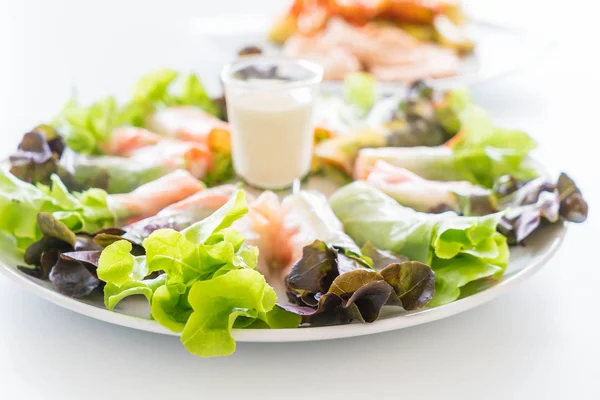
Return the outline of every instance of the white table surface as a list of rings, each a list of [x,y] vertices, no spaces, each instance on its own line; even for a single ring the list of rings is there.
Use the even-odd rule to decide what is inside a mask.
[[[507,78],[473,88],[474,97],[503,125],[525,129],[541,143],[538,156],[552,168],[569,171],[583,189],[592,210],[586,225],[571,225],[563,247],[541,272],[512,292],[481,307],[444,320],[404,330],[360,338],[297,344],[239,344],[235,356],[217,359],[199,359],[188,354],[176,338],[135,331],[93,320],[42,301],[0,276],[0,399],[121,399],[216,398],[443,399],[600,399],[600,318],[597,301],[600,284],[600,225],[595,211],[600,204],[600,156],[597,149],[600,126],[598,27],[597,14],[586,1],[470,1],[465,1],[475,15],[540,32],[555,45],[550,52],[531,67]],[[121,91],[141,72],[160,66],[184,67],[210,63],[202,54],[203,42],[169,40],[178,32],[186,32],[192,17],[238,13],[261,14],[271,4],[283,9],[287,0],[225,1],[210,5],[205,0],[137,1],[0,0],[0,150],[3,155],[12,150],[23,133],[34,124],[51,117],[70,94],[74,83],[83,98]]]

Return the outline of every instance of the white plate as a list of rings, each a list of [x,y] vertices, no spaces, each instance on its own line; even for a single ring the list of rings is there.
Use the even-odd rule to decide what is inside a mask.
[[[548,43],[538,37],[491,23],[480,21],[471,21],[468,28],[470,36],[474,39],[476,46],[474,54],[464,58],[458,76],[449,78],[435,79],[429,81],[437,87],[444,88],[477,84],[507,75],[518,70],[541,54],[546,50]],[[267,31],[275,19],[262,15],[248,15],[244,16],[233,16],[198,18],[192,20],[191,33],[208,41],[212,46],[211,57],[215,65],[222,65],[232,60],[240,49],[249,45],[257,45],[275,53],[277,48],[266,41]],[[405,86],[398,83],[382,83],[381,88],[384,93],[400,90]],[[330,91],[339,91],[340,82],[328,81],[322,85],[323,89]],[[212,71],[216,75],[219,71]]]
[[[509,290],[530,277],[550,259],[562,242],[566,231],[566,224],[558,223],[543,228],[527,240],[527,245],[511,248],[510,263],[503,280],[494,286],[476,294],[442,306],[413,312],[399,312],[397,307],[385,307],[379,320],[370,324],[356,324],[322,327],[311,327],[295,329],[253,330],[234,330],[234,339],[244,342],[286,342],[322,340],[366,335],[409,327],[445,318],[481,305]],[[160,326],[156,321],[147,318],[150,314],[149,307],[144,297],[136,296],[127,298],[120,303],[114,313],[104,308],[102,293],[95,293],[87,298],[79,300],[67,297],[57,292],[48,281],[39,280],[18,271],[16,267],[21,262],[0,253],[0,271],[12,281],[38,296],[62,307],[93,318],[114,324],[141,330],[171,335],[178,335]]]

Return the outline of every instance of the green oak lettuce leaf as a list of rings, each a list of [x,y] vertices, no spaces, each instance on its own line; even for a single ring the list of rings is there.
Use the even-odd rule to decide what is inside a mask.
[[[537,176],[536,171],[527,166],[526,160],[529,152],[537,146],[534,140],[524,132],[516,130],[504,129],[495,126],[486,111],[464,96],[456,96],[456,100],[461,132],[451,146],[455,155],[456,168],[463,174],[463,178],[486,187],[491,187],[498,178],[504,175],[511,175],[518,179],[531,179]]]
[[[123,121],[120,112],[118,103],[114,97],[107,97],[107,98],[97,101],[86,107],[78,104],[74,98],[68,101],[55,119],[53,125],[65,138],[67,146],[77,152],[88,154],[101,154],[100,144],[108,140],[112,129],[121,124],[125,124],[129,121]]]
[[[264,278],[259,272],[249,269],[238,269],[213,279],[194,283],[189,293],[188,301],[193,310],[183,330],[181,340],[185,346],[191,353],[201,357],[226,356],[232,354],[235,350],[236,345],[230,330],[235,326],[237,321],[243,326],[258,318],[261,313],[266,314],[275,307],[277,297],[274,289],[267,284]]]
[[[436,274],[436,289],[434,297],[429,305],[440,305],[456,300],[460,295],[460,288],[471,281],[490,276],[500,277],[507,266],[509,252],[506,238],[495,231],[503,213],[497,213],[482,217],[461,217],[453,213],[437,214],[420,213],[402,206],[384,193],[361,182],[355,182],[338,190],[330,199],[331,207],[344,226],[345,230],[360,246],[369,241],[377,248],[405,255],[411,259],[430,265]]]
[[[22,181],[7,171],[3,169],[0,173],[0,231],[4,233],[1,237],[13,239],[21,253],[28,247],[43,236],[37,222],[38,213],[43,212],[49,213],[57,220],[63,223],[73,232],[94,232],[100,229],[114,224],[114,216],[107,204],[107,196],[105,192],[97,189],[79,193],[70,193],[56,175],[51,175],[51,186],[40,185],[36,186]]]
[[[106,306],[109,310],[113,310],[121,300],[129,296],[136,295],[143,295],[150,302],[155,292],[158,288],[163,287],[166,280],[166,274],[162,274],[157,277],[152,279],[146,279],[138,281],[130,281],[121,285],[117,285],[111,282],[106,284],[104,288],[104,301]]]
[[[98,267],[98,277],[106,282],[105,301],[107,308],[113,308],[124,296],[142,294],[150,301],[152,317],[163,326],[175,332],[183,332],[182,341],[192,353],[202,356],[228,355],[236,348],[230,332],[233,327],[266,327],[277,328],[298,326],[301,318],[275,306],[276,294],[260,273],[255,270],[258,259],[258,248],[245,245],[245,236],[231,227],[234,222],[245,215],[248,209],[243,191],[238,191],[226,204],[210,216],[180,232],[170,229],[157,229],[143,243],[146,255],[137,257],[131,254],[132,246],[130,242],[123,240],[112,243],[101,254]],[[161,274],[158,278],[148,279],[155,273]]]

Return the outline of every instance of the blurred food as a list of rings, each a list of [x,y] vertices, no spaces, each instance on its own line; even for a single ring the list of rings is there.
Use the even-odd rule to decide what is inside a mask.
[[[270,40],[283,46],[284,53],[289,56],[306,58],[319,63],[325,68],[325,79],[341,81],[346,73],[362,71],[371,72],[378,80],[385,81],[412,82],[418,79],[451,77],[458,73],[461,55],[473,52],[474,44],[465,31],[466,19],[458,2],[451,0],[295,0],[287,14],[276,21],[269,34]]]

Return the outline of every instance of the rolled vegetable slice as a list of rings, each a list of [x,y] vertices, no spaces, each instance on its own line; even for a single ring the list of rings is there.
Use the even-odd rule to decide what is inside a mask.
[[[429,264],[436,273],[436,293],[430,305],[439,305],[456,300],[461,294],[461,288],[471,282],[483,279],[500,279],[507,265],[509,252],[506,238],[495,230],[503,214],[497,213],[482,217],[461,217],[453,213],[435,214],[420,213],[402,206],[389,196],[363,182],[355,182],[338,190],[330,199],[332,209],[343,224],[345,231],[360,245],[369,241],[379,248],[408,256],[410,259]]]
[[[103,148],[107,154],[126,157],[130,156],[134,151],[144,147],[154,145],[166,140],[168,139],[163,136],[146,129],[132,126],[125,126],[114,129],[111,134],[108,142],[103,145]]]
[[[456,181],[461,179],[459,172],[456,170],[453,150],[447,147],[439,146],[441,147],[397,147],[369,148],[360,150],[354,169],[354,175],[355,179],[364,179],[374,167],[378,161],[383,161],[394,166],[406,169],[426,179],[445,181]]]
[[[204,189],[204,185],[186,171],[182,170],[177,170],[156,180],[141,186],[129,193],[112,195],[108,197],[109,207],[116,211],[118,220],[134,221],[148,217],[155,214],[167,206],[182,200]]]
[[[352,239],[344,233],[340,222],[333,213],[327,202],[325,196],[320,193],[311,191],[304,191],[287,196],[281,203],[274,192],[265,192],[256,200],[250,204],[248,214],[233,226],[246,235],[247,243],[257,246],[260,250],[259,255],[258,270],[266,276],[269,283],[277,289],[282,289],[283,278],[288,274],[293,264],[302,257],[304,247],[310,245],[316,240],[320,240],[328,245],[342,248],[358,253],[359,249]]]
[[[209,134],[219,132],[229,134],[229,125],[225,122],[211,115],[199,108],[190,106],[175,106],[159,110],[150,117],[147,122],[147,127],[151,130],[163,135],[187,141],[191,141],[203,143],[207,142]]]
[[[200,191],[178,202],[171,204],[160,211],[155,215],[133,223],[123,228],[125,232],[123,237],[136,243],[140,243],[154,231],[158,229],[167,228],[173,229],[179,231],[209,216],[229,201],[237,191],[239,189],[234,185],[224,185]]]
[[[155,160],[142,161],[113,156],[92,156],[76,153],[67,149],[63,154],[59,162],[58,173],[69,189],[74,190],[83,190],[91,188],[100,188],[105,190],[109,193],[127,193],[146,183],[157,179],[176,169],[171,163],[165,165]]]
[[[278,287],[282,281],[283,274],[292,261],[292,251],[290,243],[290,237],[296,231],[285,228],[279,197],[273,192],[265,191],[258,198],[250,203],[248,214],[234,224],[234,228],[245,234],[247,244],[258,247],[259,253],[257,268],[266,278],[271,285]]]
[[[485,215],[495,211],[493,196],[491,191],[464,181],[453,181],[449,182],[426,180],[406,169],[394,166],[384,161],[377,161],[372,170],[368,172],[365,182],[393,198],[403,205],[422,212],[432,212],[453,211],[465,215]]]

